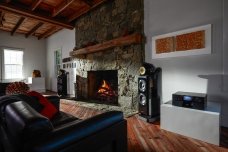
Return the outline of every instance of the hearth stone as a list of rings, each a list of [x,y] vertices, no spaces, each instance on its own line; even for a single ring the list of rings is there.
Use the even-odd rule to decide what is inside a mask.
[[[61,99],[61,103],[65,103],[69,104],[69,103],[73,105],[78,105],[80,106],[89,108],[98,110],[106,112],[107,111],[114,111],[112,110],[118,111],[122,111],[124,115],[124,117],[129,117],[138,113],[138,111],[134,109],[127,107],[114,106],[110,105],[99,104],[91,102],[86,102],[77,100],[75,101],[73,100]]]

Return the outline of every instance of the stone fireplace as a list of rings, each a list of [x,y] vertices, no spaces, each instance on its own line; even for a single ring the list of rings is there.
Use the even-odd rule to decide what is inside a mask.
[[[142,65],[144,52],[144,43],[136,44],[133,43],[125,46],[117,46],[100,51],[94,53],[94,52],[81,55],[73,56],[77,64],[76,73],[76,97],[83,100],[83,102],[89,102],[95,99],[99,99],[99,103],[106,104],[109,102],[114,105],[122,111],[129,110],[137,110],[138,100],[138,88],[137,84],[139,75],[138,71],[140,66]],[[80,49],[89,46],[99,44],[118,38],[137,33],[143,34],[143,0],[112,0],[105,3],[100,7],[88,13],[77,20],[76,25],[76,43],[75,52]],[[103,82],[103,79],[107,79],[107,82],[113,91],[115,101],[110,101],[110,97],[97,97],[97,90]],[[108,71],[115,71],[114,74],[103,74]],[[100,77],[96,75],[95,72],[100,73]],[[99,82],[94,82],[97,77]],[[109,80],[113,75],[115,75],[113,79]]]

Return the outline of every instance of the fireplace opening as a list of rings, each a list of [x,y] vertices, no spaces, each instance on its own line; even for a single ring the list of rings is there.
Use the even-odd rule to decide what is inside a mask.
[[[93,102],[105,104],[118,105],[118,81],[117,70],[105,70],[103,71],[88,71],[88,98],[92,100]]]

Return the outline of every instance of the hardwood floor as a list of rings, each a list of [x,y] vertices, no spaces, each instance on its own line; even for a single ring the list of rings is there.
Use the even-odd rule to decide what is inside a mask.
[[[160,129],[160,125],[159,122],[153,124],[147,123],[137,118],[137,115],[127,118],[128,130],[128,151],[131,152],[228,152],[228,149],[214,145],[190,138],[173,133]],[[61,110],[71,114],[82,119],[86,119],[102,112],[93,109],[82,107],[72,104],[61,103]],[[222,139],[221,143],[225,146],[227,146],[228,134],[228,129],[224,128],[222,130]]]

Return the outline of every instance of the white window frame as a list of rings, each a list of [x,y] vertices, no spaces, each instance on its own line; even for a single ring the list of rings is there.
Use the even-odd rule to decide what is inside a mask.
[[[1,67],[1,76],[2,82],[9,82],[20,81],[24,79],[24,53],[24,49],[18,48],[5,47],[1,47],[1,54],[2,58]],[[21,51],[23,52],[22,63],[23,63],[22,66],[22,77],[20,78],[6,79],[5,76],[5,67],[4,54],[4,50],[20,51]]]

